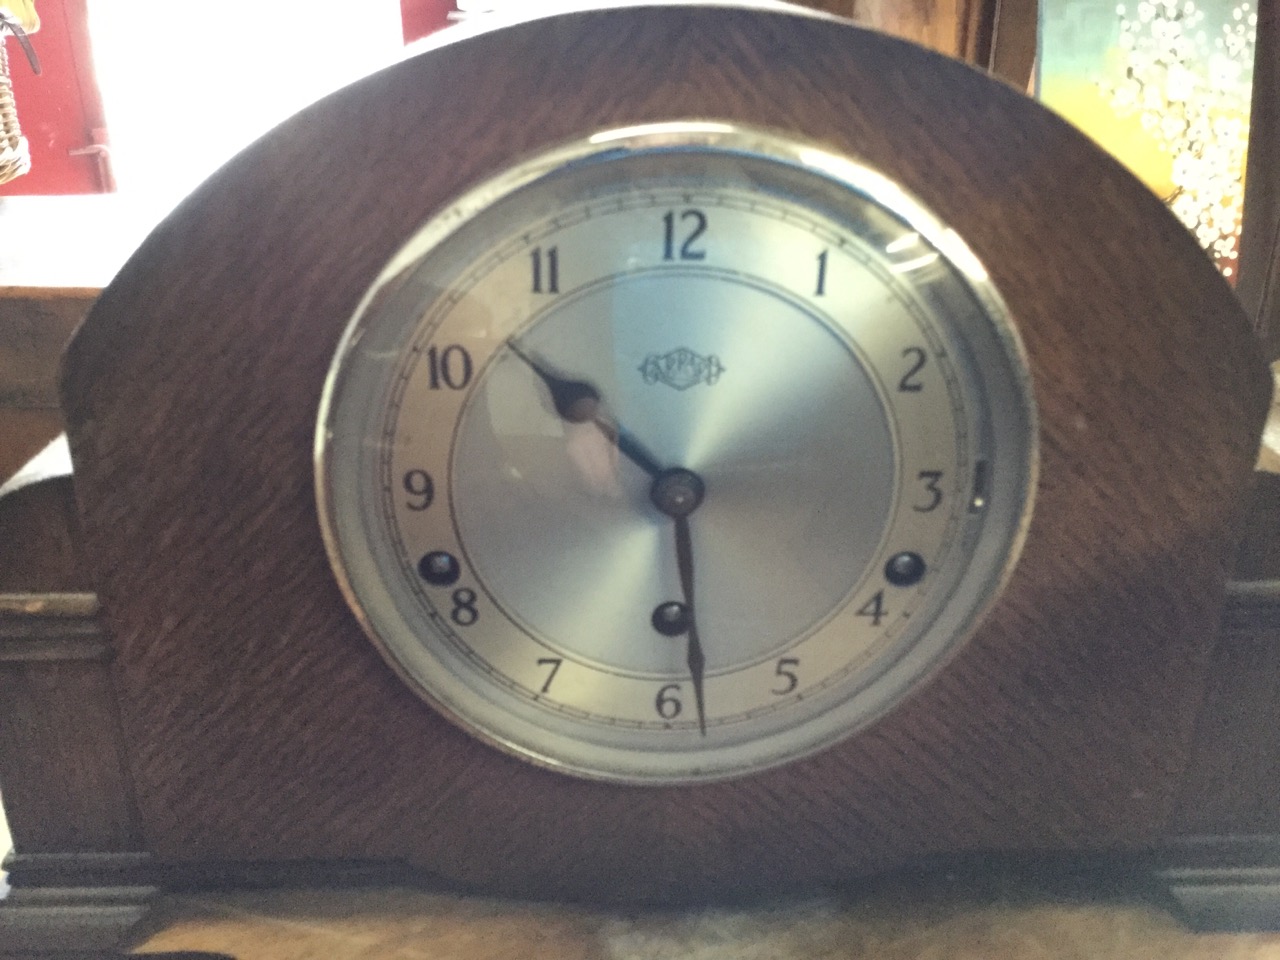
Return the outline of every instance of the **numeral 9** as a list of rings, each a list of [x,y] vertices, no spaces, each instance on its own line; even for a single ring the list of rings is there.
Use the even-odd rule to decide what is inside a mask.
[[[403,482],[404,489],[411,497],[405,502],[408,509],[415,511],[424,511],[430,506],[434,499],[434,484],[432,478],[424,469],[411,469],[404,475]]]

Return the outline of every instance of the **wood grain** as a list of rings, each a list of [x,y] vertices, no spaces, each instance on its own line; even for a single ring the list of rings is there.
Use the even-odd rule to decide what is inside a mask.
[[[3,787],[5,810],[16,847],[26,854],[122,851],[136,849],[139,829],[126,767],[117,700],[110,669],[113,650],[96,616],[97,604],[82,553],[83,546],[71,477],[50,475],[0,497],[0,647],[0,783]]]
[[[861,25],[882,31],[923,45],[950,56],[963,57],[965,52],[960,42],[960,25],[963,18],[962,10],[969,5],[961,0],[909,0],[902,2],[895,0],[852,0],[847,5],[850,9],[846,11],[833,10],[829,12],[843,13]]]
[[[5,533],[0,539],[0,593],[32,593],[93,591],[93,586],[83,554],[84,546],[71,477],[63,476],[36,482],[0,498],[0,529]]]
[[[1280,149],[1276,146],[1280,138],[1280,5],[1274,0],[1259,0],[1257,7],[1256,43],[1245,192],[1237,291],[1271,359],[1280,358]]]
[[[74,329],[84,317],[97,296],[97,289],[51,290],[43,288],[0,287],[0,407],[41,408],[56,408],[58,404],[56,388],[58,363],[62,352]]]
[[[1065,123],[1009,87],[912,45],[823,19],[722,8],[661,7],[552,17],[438,49],[361,82],[312,107],[234,160],[162,224],[104,295],[70,346],[62,388],[93,574],[118,651],[116,676],[146,848],[169,862],[337,857],[405,859],[476,890],[625,900],[739,895],[826,883],[942,851],[1124,848],[1146,844],[1169,824],[1209,666],[1233,512],[1250,473],[1270,385],[1240,306],[1190,237],[1134,178]],[[1025,339],[1042,421],[1042,469],[1037,508],[1023,559],[999,605],[959,657],[926,688],[869,730],[814,758],[754,777],[697,788],[628,788],[568,779],[490,751],[443,721],[396,680],[346,610],[324,560],[311,488],[311,438],[321,384],[340,333],[375,273],[435,209],[519,156],[608,127],[686,117],[752,122],[815,140],[884,169],[968,239],[1012,309]]]
[[[57,391],[57,372],[61,354],[74,329],[86,315],[99,291],[88,288],[5,287],[0,269],[0,485],[63,430]]]
[[[0,406],[0,484],[4,483],[52,440],[64,431],[61,413],[56,408],[26,409]]]
[[[1039,5],[1037,0],[996,0],[989,57],[984,65],[995,75],[1025,91],[1032,92],[1035,75],[1035,65],[1039,52]]]
[[[1029,89],[1037,49],[1038,27],[1038,5],[1036,0],[799,0],[800,5],[848,18],[859,25],[914,42],[982,68],[1024,90]]]
[[[34,639],[30,644],[46,646],[30,659],[0,659],[0,699],[6,706],[0,718],[0,780],[4,785],[4,804],[15,848],[29,854],[126,851],[138,848],[138,826],[123,760],[116,699],[107,665],[95,650],[64,649],[56,659],[47,655],[47,646]],[[15,637],[0,635],[7,649],[16,646]]]
[[[1174,832],[1187,836],[1280,834],[1280,737],[1280,698],[1275,697],[1280,676],[1280,584],[1272,582],[1243,587],[1233,600],[1214,655],[1212,680],[1198,727],[1194,757],[1181,788]]]

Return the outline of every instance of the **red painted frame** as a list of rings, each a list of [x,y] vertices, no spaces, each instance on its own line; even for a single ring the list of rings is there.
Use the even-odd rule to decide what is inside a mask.
[[[456,0],[401,0],[404,43],[408,44],[440,29],[448,24],[449,14],[457,10]]]
[[[10,36],[6,41],[19,124],[29,143],[32,160],[30,172],[0,186],[0,195],[78,194],[108,192],[113,189],[106,149],[107,136],[102,101],[95,78],[88,28],[87,0],[41,0],[38,10],[42,20],[40,30],[28,36],[41,62],[42,74],[35,76],[17,42]]]

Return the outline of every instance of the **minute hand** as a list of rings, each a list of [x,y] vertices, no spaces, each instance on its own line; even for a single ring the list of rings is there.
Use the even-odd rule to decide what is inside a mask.
[[[693,554],[688,516],[683,515],[674,517],[677,564],[684,600],[688,613],[688,625],[687,664],[693,686],[700,731],[705,738],[706,728],[703,684],[705,665],[705,657],[700,641],[696,624],[696,608],[694,596]]]
[[[630,433],[600,413],[601,396],[597,388],[589,382],[560,376],[551,370],[546,363],[533,358],[512,340],[508,340],[507,345],[546,385],[556,412],[561,418],[570,423],[592,422],[618,449],[625,456],[637,465],[652,478],[656,478],[662,471],[660,464]]]

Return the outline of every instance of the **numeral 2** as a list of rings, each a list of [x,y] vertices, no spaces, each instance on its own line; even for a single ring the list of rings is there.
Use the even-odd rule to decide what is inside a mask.
[[[900,392],[919,392],[923,390],[923,383],[918,380],[917,376],[926,364],[927,357],[925,349],[917,347],[910,347],[903,350],[902,357],[911,359],[911,364],[900,380],[898,388]]]

